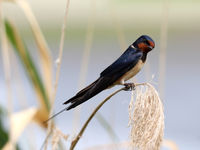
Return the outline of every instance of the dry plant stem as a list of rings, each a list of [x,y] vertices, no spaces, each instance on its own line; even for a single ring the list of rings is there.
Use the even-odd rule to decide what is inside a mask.
[[[70,0],[67,0],[66,8],[65,11],[65,15],[63,25],[61,31],[61,37],[59,49],[59,55],[57,60],[55,61],[57,62],[56,77],[54,87],[54,91],[51,98],[52,99],[51,102],[51,108],[50,115],[52,114],[53,110],[53,106],[55,99],[58,83],[59,79],[61,64],[63,52],[64,43],[65,31],[67,19],[69,8]],[[50,136],[52,132],[52,120],[50,120],[48,124],[48,129],[46,138],[44,144],[45,142],[44,147],[45,145],[45,150],[47,149],[48,139]]]
[[[159,90],[161,97],[164,97],[165,78],[166,58],[167,39],[168,35],[168,22],[169,6],[169,2],[168,0],[164,0],[163,3],[163,7],[161,19],[163,20],[161,20],[161,24],[160,41],[160,48],[159,65],[159,76],[158,80],[159,84]]]
[[[1,9],[2,7],[2,3],[0,0],[0,32],[1,36],[2,52],[2,57],[4,68],[5,79],[7,88],[8,104],[8,109],[9,111],[8,112],[10,116],[12,110],[11,105],[11,98],[12,100],[11,96],[12,94],[11,85],[11,77],[10,60],[10,56],[8,47],[8,43],[5,31],[4,21]]]
[[[20,6],[24,12],[25,15],[27,19],[28,20],[31,27],[31,29],[35,38],[36,43],[39,50],[39,54],[41,59],[40,58],[42,68],[41,71],[42,71],[45,88],[46,89],[47,89],[48,94],[48,98],[50,98],[50,93],[52,93],[52,63],[51,56],[49,50],[49,48],[42,33],[38,23],[35,17],[31,8],[26,0],[11,0]]]
[[[124,87],[116,91],[109,96],[100,103],[92,113],[81,129],[79,133],[76,137],[72,142],[70,148],[70,150],[73,150],[76,145],[83,134],[86,128],[91,120],[97,112],[103,105],[105,102],[106,102],[113,96],[119,92],[123,90],[127,90],[127,87]],[[142,85],[146,85],[148,83],[142,83],[138,84],[133,84],[136,86],[134,87]]]
[[[7,95],[8,109],[9,123],[11,123],[12,104],[12,95],[11,78],[11,72],[10,61],[10,57],[8,45],[7,37],[6,37],[4,21],[2,11],[2,1],[0,0],[0,32],[1,36],[2,52],[2,57],[4,68],[5,79],[6,81]],[[10,139],[8,140],[12,141],[11,136],[12,138],[11,134],[11,130],[9,133],[9,137]],[[12,146],[15,144],[13,143],[12,143],[13,145]]]
[[[96,113],[103,105],[105,102],[106,102],[113,96],[119,92],[126,89],[126,87],[124,87],[116,91],[109,96],[99,104],[93,112],[85,123],[84,125],[77,136],[76,137],[72,142],[70,148],[70,150],[73,150],[80,138],[84,132],[89,123]],[[144,85],[147,83],[142,83],[140,84],[135,84],[135,86]]]
[[[119,92],[126,89],[125,88],[124,86],[123,88],[122,88],[118,90],[113,93],[100,103],[92,113],[88,119],[85,123],[84,125],[77,136],[76,137],[72,142],[70,148],[70,150],[73,150],[80,138],[84,132],[89,123],[96,113],[103,105],[105,102],[106,102],[113,96]]]
[[[54,96],[52,100],[53,100],[52,103],[53,103],[55,99],[55,95],[57,90],[58,82],[60,74],[61,65],[63,52],[64,42],[65,32],[67,19],[69,8],[70,0],[67,0],[66,9],[65,13],[64,22],[62,27],[61,36],[59,51],[59,55],[57,61],[56,59],[57,66],[56,75],[56,79],[54,87],[55,88],[55,92]]]

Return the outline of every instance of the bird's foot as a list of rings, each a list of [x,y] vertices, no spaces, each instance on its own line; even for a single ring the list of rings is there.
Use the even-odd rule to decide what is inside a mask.
[[[126,83],[124,84],[125,88],[124,90],[126,91],[130,91],[135,90],[135,84],[133,83]]]

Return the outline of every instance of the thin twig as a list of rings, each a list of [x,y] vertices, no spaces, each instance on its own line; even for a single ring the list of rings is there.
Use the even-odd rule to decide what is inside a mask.
[[[67,0],[67,2],[66,7],[64,20],[61,33],[61,37],[59,51],[59,55],[57,61],[56,59],[57,64],[56,77],[55,86],[54,84],[55,92],[56,94],[58,83],[60,72],[62,59],[63,51],[64,43],[65,31],[67,19],[69,8],[70,0]],[[53,99],[54,101],[55,99],[55,94]]]
[[[109,96],[100,103],[92,113],[88,119],[83,126],[79,133],[76,137],[72,142],[70,148],[70,150],[73,150],[76,145],[78,142],[80,138],[84,132],[89,123],[96,113],[103,105],[105,102],[106,102],[113,96],[119,92],[126,89],[125,87],[122,88],[116,91]]]
[[[105,102],[106,102],[113,96],[119,92],[123,90],[133,89],[134,88],[128,87],[124,86],[126,87],[124,87],[120,89],[119,89],[110,95],[99,104],[92,113],[89,117],[85,123],[76,137],[72,142],[70,148],[70,150],[73,150],[76,145],[83,134],[85,130],[89,123],[97,112],[103,105]],[[146,83],[140,83],[138,84],[134,84],[133,83],[134,87],[148,84]]]
[[[57,60],[55,61],[57,62],[56,77],[54,87],[54,91],[52,95],[50,116],[51,116],[51,115],[53,111],[53,106],[55,99],[57,89],[58,85],[59,78],[60,74],[61,65],[63,52],[64,43],[65,31],[67,19],[69,8],[70,0],[67,0],[65,12],[64,20],[61,31],[61,37],[59,49],[59,55]],[[44,145],[45,146],[45,150],[47,149],[48,139],[50,136],[52,132],[53,127],[52,129],[51,125],[52,127],[52,121],[50,120],[48,124],[47,138],[46,136],[44,143],[42,145],[41,150]]]

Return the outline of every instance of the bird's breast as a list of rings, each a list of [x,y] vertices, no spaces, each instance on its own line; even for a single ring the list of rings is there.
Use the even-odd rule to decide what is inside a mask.
[[[145,63],[141,60],[139,60],[137,64],[131,69],[127,72],[118,80],[117,81],[116,83],[119,84],[125,83],[123,82],[126,81],[133,77],[134,76],[140,71],[144,64]]]

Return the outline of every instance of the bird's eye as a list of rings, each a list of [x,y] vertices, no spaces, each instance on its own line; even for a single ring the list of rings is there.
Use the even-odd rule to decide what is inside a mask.
[[[144,44],[149,45],[149,43],[146,39],[143,43],[146,43]]]
[[[151,44],[147,41],[149,40],[145,40],[144,42],[145,44],[149,45]]]

